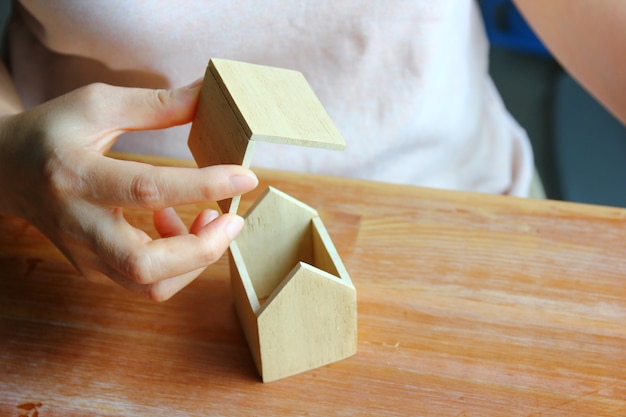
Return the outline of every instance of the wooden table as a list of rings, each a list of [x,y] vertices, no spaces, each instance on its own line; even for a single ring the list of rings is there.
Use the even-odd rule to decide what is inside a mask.
[[[244,210],[269,183],[319,210],[358,291],[359,342],[357,355],[345,361],[269,384],[260,383],[233,308],[225,257],[170,301],[160,304],[141,299],[115,286],[84,282],[54,247],[24,220],[0,217],[0,416],[18,416],[18,404],[36,403],[39,417],[99,415],[118,416],[196,416],[359,415],[446,416],[626,416],[626,210],[436,190],[259,170],[260,188],[242,201]],[[149,230],[151,219],[149,213],[128,213],[132,221]],[[196,205],[178,209],[188,222],[200,208]]]

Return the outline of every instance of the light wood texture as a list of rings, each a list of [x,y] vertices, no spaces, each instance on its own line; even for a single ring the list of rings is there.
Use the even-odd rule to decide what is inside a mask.
[[[210,59],[209,69],[218,82],[242,126],[251,140],[281,143],[337,150],[342,150],[346,147],[344,140],[301,72],[292,70],[220,59]]]
[[[260,189],[241,199],[244,212],[269,183],[312,207],[316,207],[358,291],[358,353],[345,360],[269,384],[261,384],[235,312],[226,256],[170,301],[160,305],[138,298],[118,287],[84,282],[47,240],[23,220],[0,218],[0,416],[18,416],[17,405],[27,401],[41,402],[40,417],[73,416],[182,416],[370,415],[475,417],[480,416],[626,416],[626,211],[621,209],[443,191],[290,173],[259,171]],[[131,211],[126,214],[133,223],[151,231],[151,214]],[[191,223],[201,204],[177,208],[185,220]]]
[[[243,128],[232,109],[218,82],[214,77],[211,69],[207,68],[201,90],[200,97],[188,139],[188,146],[198,166],[202,167],[223,164],[236,164],[249,167],[254,150],[254,144],[247,133]],[[240,197],[236,196],[232,199],[222,200],[218,204],[222,212],[237,212]]]
[[[246,214],[244,229],[230,247],[231,263],[231,282],[235,305],[258,371],[264,382],[270,382],[347,358],[356,353],[357,331],[356,291],[317,212],[312,208],[272,187],[268,187]]]
[[[220,59],[211,59],[206,71],[198,105],[188,140],[188,145],[198,165],[239,164],[249,168],[252,158],[255,141],[262,141],[339,150],[345,149],[345,141],[302,74],[297,71]],[[237,213],[239,196],[218,203],[222,212]]]

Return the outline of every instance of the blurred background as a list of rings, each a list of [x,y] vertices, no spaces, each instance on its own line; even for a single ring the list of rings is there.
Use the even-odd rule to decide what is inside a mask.
[[[626,128],[606,111],[561,68],[533,33],[510,0],[479,0],[480,5],[491,46],[490,57],[490,73],[510,112],[526,130],[531,140],[535,155],[536,165],[544,185],[548,198],[597,204],[626,207]]]
[[[490,73],[503,98],[508,109],[529,134],[535,154],[536,166],[543,183],[548,198],[596,204],[626,207],[626,128],[605,110],[562,69],[533,33],[510,0],[477,0],[482,12],[491,46],[490,57]],[[0,27],[3,33],[10,9],[10,0],[0,0]]]

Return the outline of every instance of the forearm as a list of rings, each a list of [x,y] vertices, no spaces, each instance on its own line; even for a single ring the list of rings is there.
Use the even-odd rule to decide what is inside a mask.
[[[514,0],[521,12],[546,45],[565,68],[601,102],[624,123],[626,123],[626,95],[624,91],[626,84],[626,3],[622,0]]]

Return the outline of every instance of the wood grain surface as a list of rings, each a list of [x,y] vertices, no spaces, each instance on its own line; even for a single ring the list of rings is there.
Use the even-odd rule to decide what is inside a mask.
[[[347,360],[268,384],[261,384],[234,311],[225,257],[170,301],[161,304],[139,299],[112,284],[86,283],[40,233],[21,219],[0,217],[0,416],[85,416],[275,416],[279,415],[340,416],[375,415],[406,416],[626,416],[626,210],[436,190],[260,170],[260,188],[242,199],[242,211],[270,184],[318,210],[358,291],[358,353]],[[148,212],[127,212],[132,222],[149,231],[151,218]],[[185,220],[190,222],[200,206],[178,207]]]

